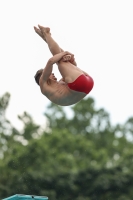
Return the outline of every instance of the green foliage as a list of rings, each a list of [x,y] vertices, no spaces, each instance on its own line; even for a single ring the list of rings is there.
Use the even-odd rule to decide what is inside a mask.
[[[8,150],[7,149],[8,143],[8,141],[12,139],[11,135],[12,133],[12,127],[10,123],[5,117],[5,113],[8,106],[9,105],[10,95],[9,93],[5,93],[0,99],[0,158],[4,157],[3,156],[4,151]]]
[[[45,112],[45,116],[47,119],[47,125],[45,129],[36,124],[28,113],[24,112],[19,118],[22,122],[24,126],[22,131],[20,132],[13,127],[5,118],[5,112],[9,103],[10,94],[5,94],[0,100],[0,139],[1,151],[3,156],[0,160],[0,199],[17,193],[44,195],[48,196],[52,200],[67,200],[71,199],[76,200],[131,200],[133,195],[132,187],[133,181],[133,145],[132,141],[133,127],[133,118],[128,119],[123,125],[118,124],[113,127],[110,121],[109,115],[103,108],[99,109],[95,109],[95,103],[93,98],[84,99],[79,103],[71,107],[70,106],[71,119],[67,117],[68,115],[64,108],[51,103]]]
[[[33,120],[31,116],[26,112],[25,111],[21,117],[19,114],[18,118],[22,121],[24,125],[24,130],[23,128],[22,134],[24,139],[29,141],[30,140],[34,137],[39,137],[39,130],[40,126],[36,125]]]

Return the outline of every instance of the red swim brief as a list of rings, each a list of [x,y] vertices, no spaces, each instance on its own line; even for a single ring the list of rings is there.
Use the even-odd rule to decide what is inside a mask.
[[[94,83],[93,79],[91,79],[93,78],[87,75],[82,74],[82,75],[79,76],[74,82],[70,83],[68,83],[68,87],[72,90],[74,90],[79,92],[83,92],[87,94],[92,90]]]

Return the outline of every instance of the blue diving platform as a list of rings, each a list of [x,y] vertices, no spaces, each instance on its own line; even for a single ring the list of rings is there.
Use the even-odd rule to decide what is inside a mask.
[[[15,195],[2,199],[3,200],[48,200],[48,197],[46,196],[41,196],[31,195],[19,194],[15,194]]]

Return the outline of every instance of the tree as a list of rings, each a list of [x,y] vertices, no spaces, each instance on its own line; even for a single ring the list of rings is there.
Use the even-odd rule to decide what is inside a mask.
[[[123,125],[119,124],[113,125],[111,124],[109,115],[103,108],[97,109],[95,107],[95,102],[93,98],[88,98],[69,108],[72,114],[70,120],[64,108],[51,103],[45,113],[48,122],[45,130],[37,125],[29,114],[25,112],[19,119],[23,122],[24,127],[21,133],[14,129],[12,129],[12,133],[9,138],[12,137],[12,146],[9,139],[8,141],[8,148],[4,153],[4,159],[0,159],[0,171],[2,175],[0,177],[0,192],[1,198],[17,193],[33,194],[40,195],[47,195],[52,200],[66,200],[70,199],[79,200],[101,200],[105,199],[116,200],[131,200],[133,195],[132,188],[132,183],[133,177],[132,173],[133,151],[132,135],[133,119],[131,118],[126,121]],[[17,137],[21,135],[21,140]]]
[[[10,123],[5,117],[6,110],[9,104],[10,96],[10,94],[9,93],[5,93],[0,99],[0,158],[4,157],[3,156],[3,152],[7,150],[8,140],[11,139],[12,127]]]

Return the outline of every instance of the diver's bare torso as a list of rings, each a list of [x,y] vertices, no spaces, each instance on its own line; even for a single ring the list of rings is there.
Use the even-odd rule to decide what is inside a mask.
[[[74,91],[75,90],[71,90],[65,82],[59,82],[55,80],[51,80],[48,82],[40,82],[40,87],[42,94],[43,94],[51,101],[56,104],[63,106],[68,106],[74,104],[78,102],[86,96],[86,93]]]

